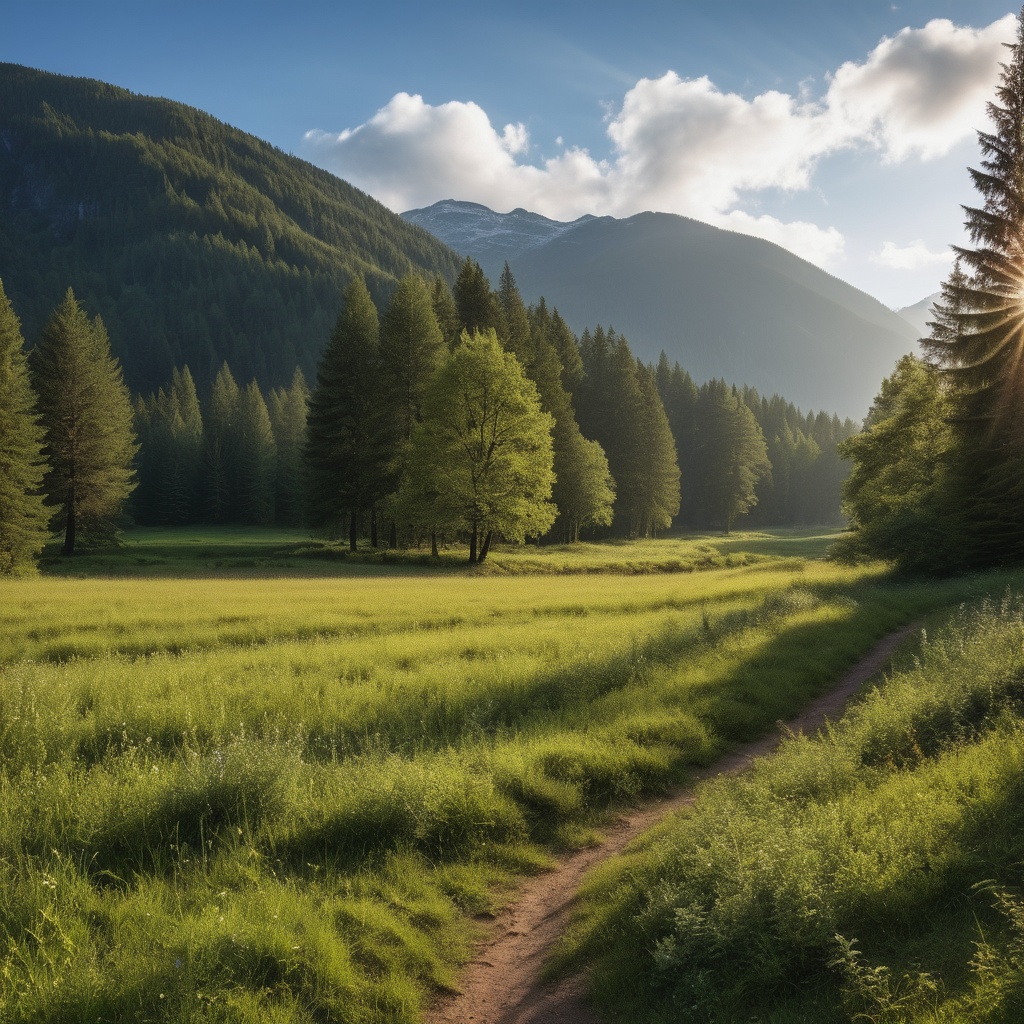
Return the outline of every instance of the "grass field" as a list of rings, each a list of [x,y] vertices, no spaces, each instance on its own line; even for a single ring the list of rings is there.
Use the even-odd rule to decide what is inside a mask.
[[[662,823],[632,850],[591,877],[577,922],[561,950],[564,962],[591,966],[598,1002],[614,1020],[642,1023],[677,1021],[830,1024],[839,1020],[893,1024],[1015,1024],[1024,1018],[1024,643],[1024,601],[1010,596],[961,610],[924,645],[920,657],[855,706],[831,733],[816,739],[794,738],[744,777],[707,784],[695,812]]]
[[[0,1019],[7,1021],[416,1021],[432,991],[452,985],[473,934],[472,915],[494,911],[522,874],[541,869],[559,850],[592,842],[609,808],[659,790],[736,741],[753,737],[799,708],[886,633],[936,607],[1007,584],[997,577],[932,584],[897,584],[880,567],[844,568],[808,558],[824,549],[829,535],[803,532],[497,552],[481,570],[460,566],[457,551],[436,566],[419,556],[351,558],[295,534],[149,531],[131,536],[122,552],[45,566],[42,578],[0,584],[0,922],[5,944],[0,982]]]

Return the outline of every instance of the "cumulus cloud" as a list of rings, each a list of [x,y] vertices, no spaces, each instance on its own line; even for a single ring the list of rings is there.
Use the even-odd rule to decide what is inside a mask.
[[[646,209],[677,213],[773,240],[825,266],[842,252],[843,239],[836,229],[753,216],[743,210],[744,198],[767,189],[806,190],[822,157],[853,147],[874,148],[885,162],[938,158],[984,123],[984,106],[998,79],[1003,42],[1014,38],[1017,20],[1010,15],[982,28],[961,27],[941,18],[882,40],[862,63],[847,62],[831,75],[824,94],[816,97],[804,86],[796,96],[774,90],[749,98],[719,90],[709,78],[685,79],[673,72],[637,82],[607,118],[608,156],[603,159],[559,140],[560,153],[539,158],[524,123],[508,124],[499,132],[475,102],[426,103],[421,96],[399,93],[363,125],[333,134],[316,129],[305,136],[308,155],[399,212],[450,197],[479,202],[501,211],[520,206],[565,221],[585,214],[628,216]],[[895,247],[877,258],[894,260]]]
[[[879,265],[899,270],[917,270],[925,267],[950,264],[953,258],[952,250],[933,251],[929,249],[923,240],[918,239],[902,246],[887,240],[879,252],[870,257],[871,261]]]

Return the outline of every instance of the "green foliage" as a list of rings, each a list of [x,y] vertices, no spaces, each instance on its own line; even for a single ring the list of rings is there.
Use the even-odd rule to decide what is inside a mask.
[[[133,498],[133,510],[138,520],[145,523],[186,523],[200,518],[204,440],[203,418],[191,373],[186,365],[180,372],[175,367],[169,387],[136,402],[135,429],[141,447],[137,461],[139,484]]]
[[[117,362],[110,353],[109,341],[101,319],[90,320],[70,289],[47,324],[29,359],[37,395],[40,418],[45,431],[44,455],[49,467],[43,482],[48,504],[53,508],[53,525],[65,532],[63,554],[73,555],[79,532],[89,539],[107,539],[116,532],[125,502],[135,486],[132,462],[137,451],[130,398]]]
[[[596,439],[604,449],[616,489],[614,517],[615,532],[632,537],[649,536],[670,526],[680,504],[680,476],[671,429],[650,370],[635,360],[625,339],[598,326],[592,335],[585,331],[579,347],[585,376],[575,397],[583,435]]]
[[[386,495],[393,479],[388,469],[398,437],[396,426],[382,409],[376,389],[381,375],[378,313],[364,284],[357,280],[346,290],[345,303],[318,370],[317,385],[310,399],[305,457],[307,471],[309,516],[312,525],[338,530],[347,516],[350,527],[350,547],[355,551],[359,515]]]
[[[381,302],[401,277],[412,272],[455,280],[459,258],[429,234],[406,222],[337,177],[182,104],[143,97],[94,81],[59,76],[7,64],[0,67],[0,115],[6,142],[0,150],[0,259],[11,299],[23,318],[28,337],[34,337],[69,282],[88,307],[101,312],[132,389],[148,394],[164,384],[173,366],[190,365],[203,394],[226,358],[244,381],[256,377],[266,387],[287,385],[297,364],[311,379],[320,350],[340,307],[343,289],[356,277],[365,277]]]
[[[409,275],[400,281],[383,314],[380,326],[381,390],[380,398],[393,416],[399,445],[409,440],[413,425],[421,416],[424,395],[433,374],[442,360],[445,348],[444,339],[435,314],[430,291],[422,279],[415,275]]]
[[[694,461],[695,478],[692,483],[697,492],[697,512],[704,526],[717,526],[729,533],[737,517],[747,512],[756,502],[756,483],[771,472],[764,436],[754,416],[736,391],[720,380],[711,380],[699,389],[695,413],[699,429]]]
[[[0,283],[0,575],[21,575],[33,570],[33,561],[47,539],[49,514],[44,506],[40,488],[45,468],[42,454],[43,432],[35,413],[36,400],[31,385],[19,322]]]
[[[310,393],[301,369],[296,368],[290,387],[275,389],[270,394],[269,409],[276,451],[275,520],[280,524],[293,526],[302,523],[305,517],[304,495],[306,482],[303,463],[303,455],[306,439],[308,406]]]
[[[552,417],[542,411],[535,386],[528,380],[514,354],[502,350],[493,331],[463,335],[460,345],[441,365],[424,394],[421,420],[413,429],[401,504],[408,519],[428,529],[442,528],[467,530],[471,534],[470,561],[484,560],[492,532],[520,542],[528,535],[544,535],[555,520],[556,510],[549,500],[553,481]],[[477,539],[484,541],[478,552]]]
[[[954,553],[959,532],[960,512],[949,500],[948,468],[955,451],[954,430],[949,421],[951,406],[947,391],[935,368],[912,356],[904,356],[884,383],[865,423],[865,430],[841,443],[838,453],[853,462],[853,470],[844,487],[844,507],[854,532],[837,547],[838,555],[887,558],[906,570],[949,569],[957,564]]]
[[[274,507],[277,453],[273,430],[267,406],[257,382],[253,380],[239,395],[238,412],[238,465],[238,510],[241,521],[256,525],[266,525],[274,522]]]

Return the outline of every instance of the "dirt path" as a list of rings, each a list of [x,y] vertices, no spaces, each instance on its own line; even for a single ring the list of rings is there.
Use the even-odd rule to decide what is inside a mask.
[[[462,975],[459,994],[441,999],[427,1015],[427,1024],[598,1024],[598,1018],[585,1001],[585,979],[578,975],[543,984],[539,976],[550,949],[565,927],[582,876],[592,866],[618,853],[631,841],[666,815],[694,803],[693,785],[630,811],[606,831],[603,845],[573,854],[554,870],[528,880],[519,891],[517,900],[494,920],[490,934]],[[801,715],[785,723],[789,731],[809,733],[818,729],[826,720],[839,717],[848,699],[869,679],[885,666],[899,645],[920,628],[917,623],[888,636],[841,678],[835,687],[808,706]],[[694,776],[694,784],[712,776],[740,773],[757,757],[770,753],[780,741],[783,729],[738,748]]]

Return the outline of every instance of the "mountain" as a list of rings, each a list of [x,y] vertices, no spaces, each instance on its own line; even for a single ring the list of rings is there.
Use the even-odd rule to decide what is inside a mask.
[[[91,313],[101,313],[131,388],[146,391],[165,383],[173,366],[188,363],[201,387],[225,358],[242,382],[255,376],[266,386],[287,382],[298,364],[310,377],[340,309],[342,291],[354,274],[363,274],[376,300],[384,299],[399,277],[411,271],[453,280],[460,260],[448,247],[340,179],[189,106],[141,96],[100,82],[67,77],[0,63],[0,277],[31,341],[70,285]]]
[[[505,262],[514,260],[525,253],[548,243],[567,231],[594,218],[587,215],[574,222],[559,222],[519,208],[507,214],[499,214],[480,204],[444,199],[430,207],[404,212],[402,218],[427,230],[464,256],[470,256],[482,266],[489,278],[496,282],[500,276]]]
[[[864,416],[884,376],[889,374],[898,358],[913,348],[919,332],[877,300],[773,243],[670,214],[644,213],[626,219],[586,218],[570,223],[530,219],[522,211],[502,216],[482,207],[449,201],[406,215],[418,223],[431,223],[433,232],[459,252],[477,258],[496,284],[495,252],[508,261],[525,299],[535,302],[543,294],[577,332],[599,323],[622,332],[642,359],[655,361],[663,350],[699,380],[717,377],[781,394],[799,405],[857,417]],[[532,237],[512,227],[523,222],[539,226]],[[481,258],[488,250],[488,231],[498,240],[489,262]]]
[[[896,310],[899,315],[912,325],[919,338],[927,336],[929,332],[928,323],[935,318],[931,309],[935,303],[941,300],[942,296],[941,290],[912,305]]]

